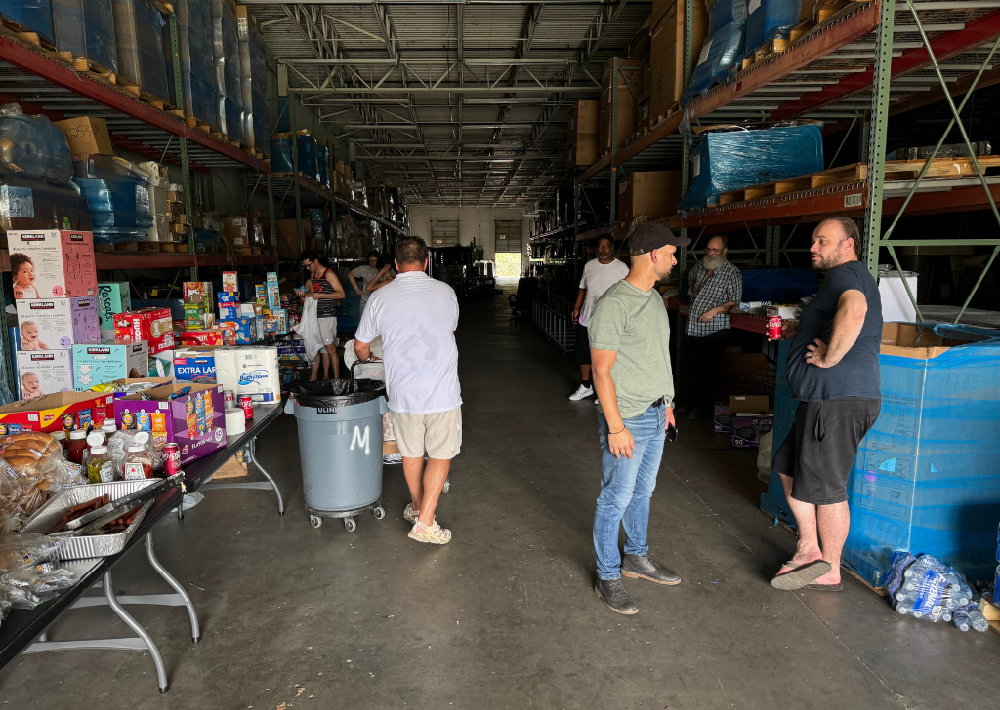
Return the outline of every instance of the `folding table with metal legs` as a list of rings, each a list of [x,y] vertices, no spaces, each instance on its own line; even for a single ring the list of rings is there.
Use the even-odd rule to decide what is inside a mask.
[[[243,450],[244,460],[248,467],[248,472],[251,464],[255,466],[267,480],[266,482],[212,483],[203,484],[197,490],[205,492],[214,490],[235,489],[270,490],[276,495],[279,515],[284,516],[284,508],[282,496],[273,478],[256,457],[255,446],[257,437],[253,436]],[[183,520],[183,506],[178,506],[178,517]]]

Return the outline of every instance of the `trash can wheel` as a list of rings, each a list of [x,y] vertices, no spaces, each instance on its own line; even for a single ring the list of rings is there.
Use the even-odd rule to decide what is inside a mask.
[[[313,528],[320,528],[322,524],[322,518],[314,515],[310,515],[310,523]]]
[[[353,533],[356,529],[356,523],[354,517],[344,518],[344,523],[345,529],[349,532]]]
[[[373,510],[374,517],[378,520],[382,520],[385,516],[385,510],[380,506],[376,506]]]

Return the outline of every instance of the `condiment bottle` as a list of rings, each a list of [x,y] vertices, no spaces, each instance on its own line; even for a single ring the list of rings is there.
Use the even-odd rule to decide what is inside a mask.
[[[124,464],[124,480],[138,480],[152,478],[153,466],[151,458],[146,452],[144,446],[140,444],[136,444],[128,447],[128,452]]]
[[[66,456],[68,460],[79,465],[82,465],[84,451],[88,448],[86,441],[87,433],[85,430],[79,429],[70,432],[69,439],[69,444],[66,452]]]
[[[105,446],[97,446],[90,450],[87,462],[87,475],[89,483],[94,484],[110,482],[113,480],[113,466],[111,458]]]
[[[63,448],[64,454],[68,446],[68,440],[67,442],[66,432],[63,430],[59,430],[51,433],[52,438]]]

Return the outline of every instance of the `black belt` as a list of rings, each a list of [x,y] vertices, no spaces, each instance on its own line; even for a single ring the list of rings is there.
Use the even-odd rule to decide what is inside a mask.
[[[650,406],[653,407],[657,407],[664,406],[665,402],[664,401],[664,397],[661,396],[658,400],[654,401]]]

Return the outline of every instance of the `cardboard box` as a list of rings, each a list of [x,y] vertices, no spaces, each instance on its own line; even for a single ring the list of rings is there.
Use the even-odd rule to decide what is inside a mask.
[[[224,332],[221,330],[189,330],[184,333],[181,338],[181,344],[183,347],[205,345],[218,345],[220,346],[224,344]]]
[[[239,307],[238,318],[252,318],[258,315],[263,315],[264,306],[260,303],[241,303]]]
[[[115,341],[130,342],[146,341],[150,355],[174,348],[175,344],[171,314],[171,308],[145,308],[137,311],[129,311],[118,314],[113,317],[115,328]]]
[[[132,377],[120,378],[110,381],[116,384],[126,385],[136,383],[151,383],[157,386],[171,384],[175,381],[173,377],[165,376],[150,376],[148,377]],[[117,398],[127,396],[127,392],[116,392],[112,395]]]
[[[19,350],[70,349],[74,343],[91,343],[100,341],[97,296],[88,297],[57,298],[18,300],[16,304],[21,340]]]
[[[567,170],[572,171],[577,168],[588,167],[598,161],[598,142],[596,137],[588,140],[578,139],[576,143],[570,143],[567,150]]]
[[[228,293],[234,293],[238,292],[237,277],[237,273],[234,271],[224,271],[222,275],[223,281],[223,292]]]
[[[267,289],[266,284],[255,284],[255,301],[260,304],[266,303],[266,291]]]
[[[112,414],[113,396],[108,394],[99,394],[91,392],[72,392],[66,391],[0,407],[0,435],[10,434],[26,431],[41,431],[50,432],[65,429],[69,430],[88,427],[91,423],[96,427],[102,426],[105,417]]]
[[[880,352],[882,354],[921,360],[928,360],[933,359],[948,351],[952,346],[965,345],[976,338],[971,336],[966,338],[945,338],[934,331],[934,325],[894,322],[884,323]]]
[[[730,433],[731,421],[730,410],[728,402],[715,402],[713,409],[713,431],[717,433]]]
[[[238,344],[238,341],[236,329],[236,323],[232,320],[220,320],[219,327],[223,334],[223,340],[226,346],[233,346]]]
[[[212,475],[213,480],[236,478],[242,477],[248,475],[247,463],[241,461],[242,452],[238,452],[229,459],[216,471]]]
[[[64,134],[72,156],[87,154],[101,154],[111,156],[115,155],[114,149],[107,128],[105,120],[95,117],[82,116],[80,117],[54,122],[55,126],[59,128]]]
[[[62,391],[71,391],[73,387],[73,379],[71,350],[49,350],[47,351],[19,351],[15,354],[18,375],[16,384],[18,399],[34,399]]]
[[[77,390],[86,390],[96,385],[123,378],[144,378],[148,372],[148,347],[145,341],[126,343],[109,341],[92,344],[74,345],[72,350],[73,356],[72,370],[73,387]]]
[[[714,408],[713,425],[714,431],[721,433],[727,433],[731,432],[732,418],[741,415],[751,415],[768,414],[770,410],[770,404],[768,395],[739,395],[730,397],[728,403],[716,403]]]
[[[239,305],[239,301],[237,296],[234,292],[224,291],[217,295],[217,301],[220,306],[225,305]]]
[[[102,340],[114,340],[114,327],[113,316],[130,309],[130,298],[129,281],[121,282],[98,282],[98,297],[99,319]]]
[[[258,339],[256,316],[233,319],[227,322],[226,328],[234,333],[236,344],[250,344]]]
[[[300,245],[296,232],[296,219],[274,219],[277,232],[277,249],[279,257],[298,257],[303,249]],[[312,225],[310,221],[303,219],[302,224],[302,232],[303,244],[310,244],[312,239]],[[342,184],[339,179],[336,184]]]
[[[17,230],[91,230],[92,222],[87,200],[71,185],[52,181],[7,175],[0,177],[0,230],[12,231]]]
[[[120,428],[149,428],[154,445],[173,441],[179,445],[182,465],[227,446],[223,389],[222,385],[175,383],[147,390],[140,394],[131,395],[114,400],[114,416]],[[168,399],[185,387],[189,387],[189,393],[174,400]]]
[[[738,348],[728,349],[724,355],[716,381],[715,395],[715,401],[728,401],[731,395],[752,395],[761,394],[764,381],[769,377],[769,366],[766,356],[762,353],[741,353]]]
[[[183,287],[183,298],[186,303],[193,296],[199,296],[203,302],[212,303],[212,286],[211,282],[184,282]]]
[[[238,307],[234,305],[219,305],[219,321],[229,320],[233,320],[239,317]]]
[[[773,414],[748,415],[732,414],[731,419],[731,432],[729,440],[730,445],[736,448],[758,448],[761,437],[773,429]]]
[[[651,123],[682,99],[684,89],[684,17],[685,9],[684,0],[654,7],[654,12],[650,33],[650,75],[652,84],[649,88],[650,99],[649,114]],[[692,47],[693,65],[697,63],[708,28],[708,17],[703,0],[694,0],[693,10]],[[654,14],[658,11],[663,13],[658,17]]]
[[[197,382],[216,382],[216,368],[214,352],[214,347],[197,346],[174,350],[173,367],[174,377],[178,380]]]
[[[248,231],[248,218],[245,216],[231,216],[220,219],[223,227],[223,234],[231,246],[236,247],[244,247],[249,246]]]
[[[617,88],[617,104],[616,151],[623,149],[634,132],[637,118],[638,99],[643,92],[644,64],[643,60],[620,57],[616,59],[618,65]],[[599,141],[598,145],[599,153],[603,154],[611,149],[611,95],[613,59],[609,59],[605,64],[600,107]]]
[[[660,172],[642,172],[632,173],[619,183],[618,219],[627,221],[639,216],[654,217],[668,217],[677,213],[677,205],[682,198],[682,174],[678,171],[664,171]]]
[[[7,235],[15,299],[87,296],[96,296],[98,292],[97,275],[92,231],[51,230],[8,230]]]
[[[567,128],[569,144],[575,142],[580,138],[591,139],[596,139],[599,131],[600,102],[596,100],[578,100],[571,108]]]
[[[277,328],[276,332],[279,334],[288,334],[288,322],[287,309],[281,308],[277,308],[272,311],[272,316],[277,322]]]

